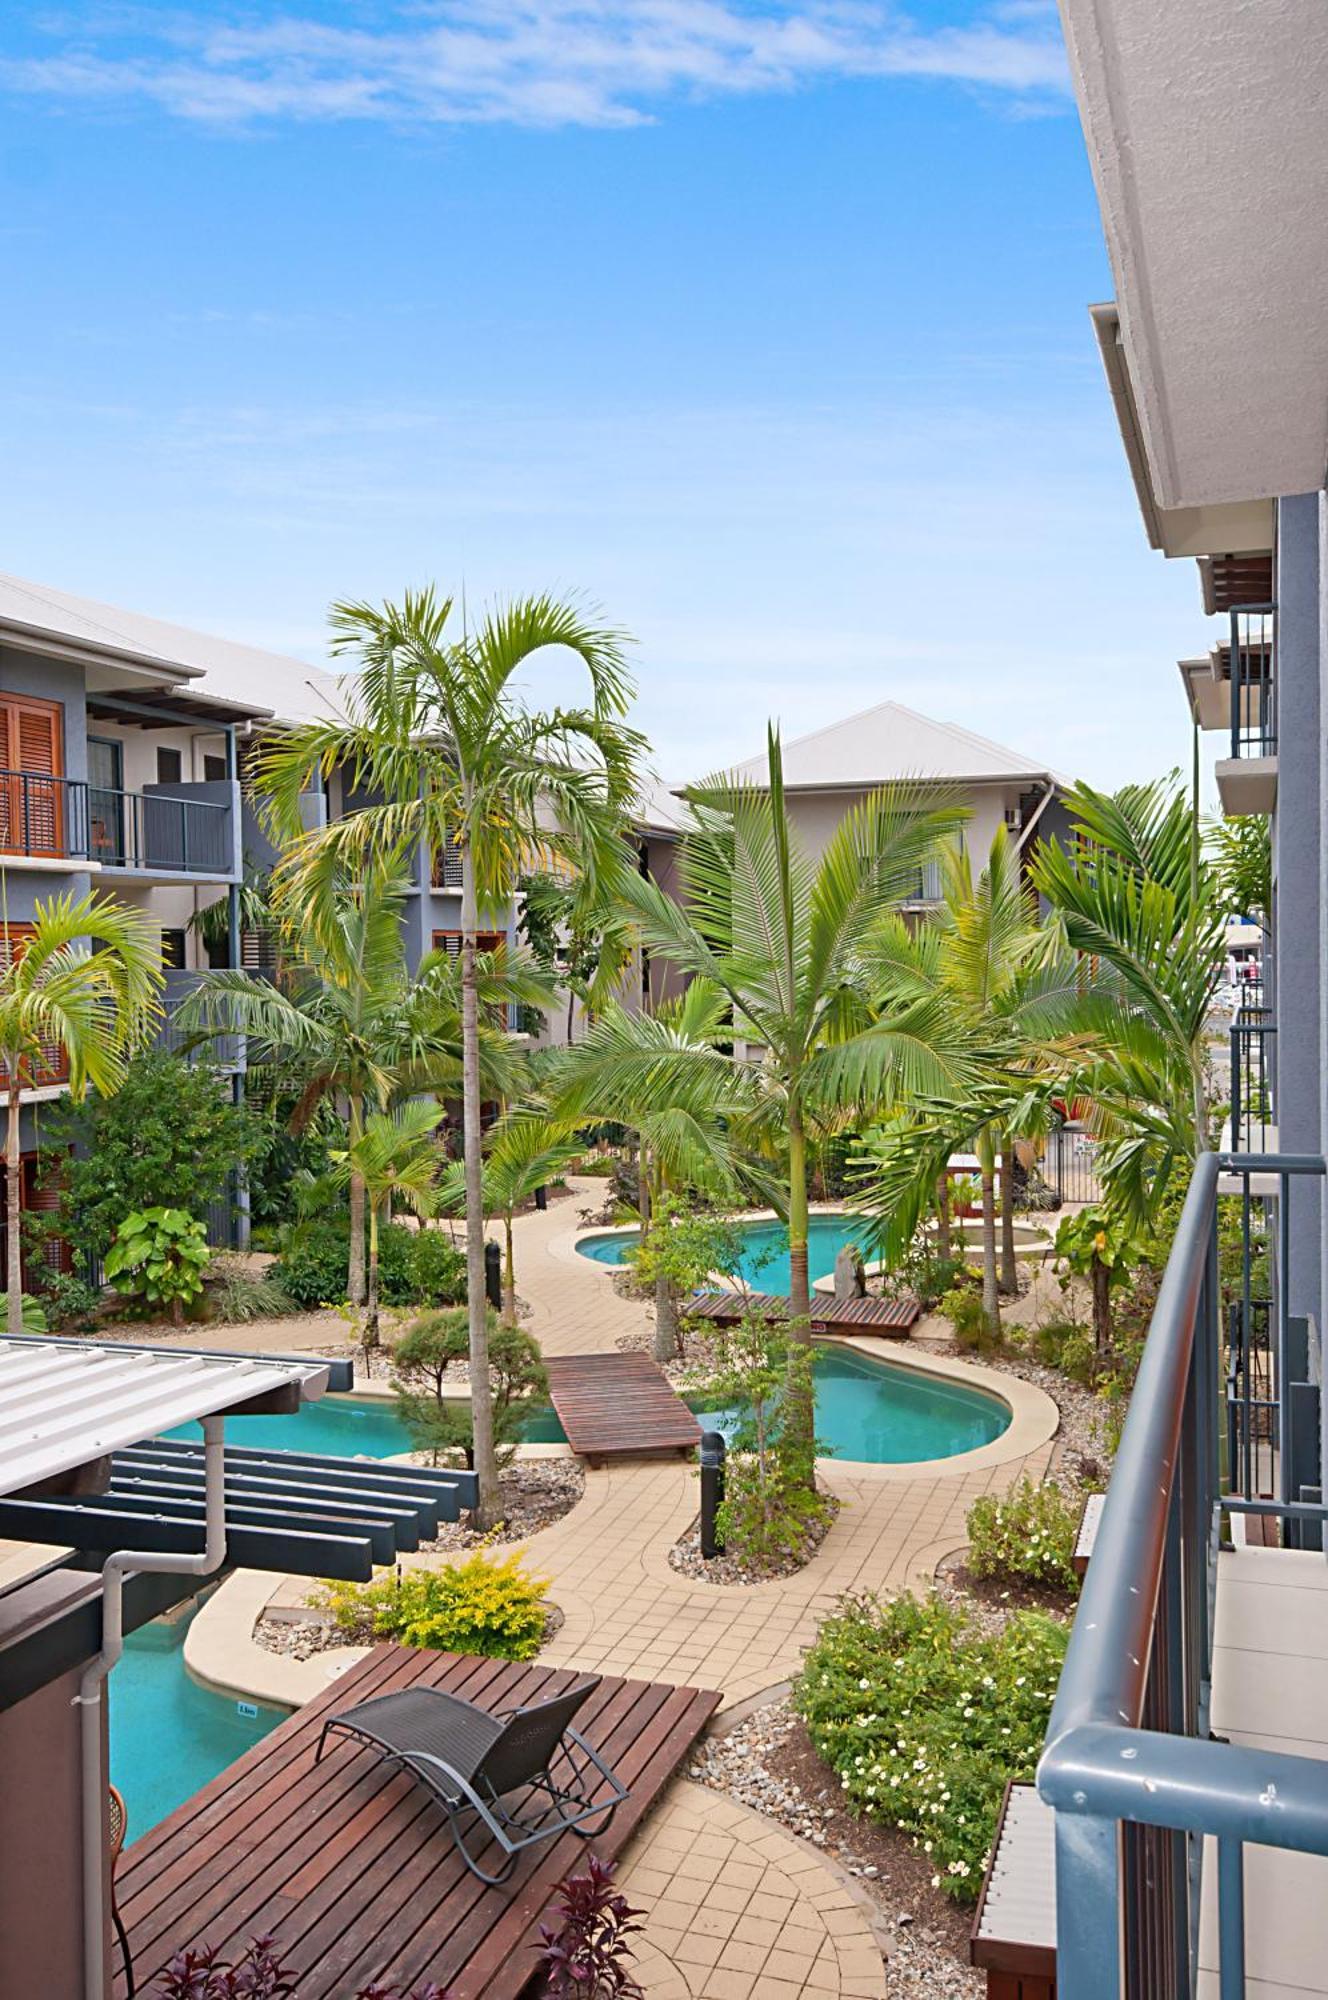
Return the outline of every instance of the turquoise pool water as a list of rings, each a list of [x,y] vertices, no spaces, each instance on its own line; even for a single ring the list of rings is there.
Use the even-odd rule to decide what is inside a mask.
[[[739,1273],[754,1289],[787,1294],[791,1279],[787,1231],[781,1223],[749,1221],[736,1225],[744,1244]],[[809,1224],[808,1257],[810,1282],[832,1274],[837,1253],[847,1242],[859,1242],[866,1256],[865,1225],[858,1217],[828,1214],[813,1216]],[[585,1237],[576,1245],[578,1253],[598,1263],[614,1266],[623,1264],[638,1244],[638,1232],[634,1230]]]
[[[818,1434],[829,1452],[840,1458],[875,1463],[898,1463],[951,1456],[989,1442],[1002,1433],[1010,1420],[1007,1406],[987,1393],[843,1349],[819,1347],[813,1359]],[[410,1450],[410,1437],[390,1406],[337,1395],[308,1406],[297,1416],[235,1418],[227,1423],[231,1443],[342,1456],[390,1456]],[[565,1435],[552,1409],[533,1412],[524,1434],[529,1442],[565,1442]],[[710,1426],[732,1432],[734,1413],[692,1403]],[[202,1435],[188,1425],[174,1434],[182,1437]]]
[[[818,1349],[813,1359],[817,1441],[834,1457],[858,1462],[899,1464],[952,1456],[981,1446],[1002,1435],[1011,1420],[1009,1407],[988,1393],[840,1349]],[[731,1435],[738,1418],[733,1409],[709,1408],[692,1403],[703,1424]]]
[[[190,1616],[152,1622],[127,1638],[123,1656],[111,1673],[108,1705],[111,1779],[125,1797],[128,1814],[128,1840],[136,1840],[283,1720],[285,1711],[254,1704],[242,1704],[200,1686],[186,1672],[182,1649]]]

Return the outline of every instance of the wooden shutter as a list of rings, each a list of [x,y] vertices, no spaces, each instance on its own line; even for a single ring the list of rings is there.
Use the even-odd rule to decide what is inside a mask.
[[[0,784],[0,848],[13,853],[63,855],[65,851],[65,826],[62,747],[63,710],[60,704],[33,699],[0,695],[0,706],[7,774]]]
[[[20,1079],[23,1088],[44,1088],[66,1081],[68,1077],[68,1063],[65,1049],[58,1041],[44,1045],[41,1058],[29,1072],[26,1064]],[[6,925],[0,922],[0,973],[7,971],[10,965],[23,955],[35,927],[29,923],[12,922]],[[0,1061],[0,1080],[8,1078],[7,1065]]]

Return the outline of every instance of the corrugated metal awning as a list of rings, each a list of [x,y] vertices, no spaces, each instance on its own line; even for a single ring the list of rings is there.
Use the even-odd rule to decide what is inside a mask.
[[[120,1449],[189,1421],[235,1409],[283,1392],[292,1404],[320,1397],[328,1387],[329,1367],[315,1357],[305,1362],[254,1356],[221,1357],[192,1351],[130,1347],[95,1341],[0,1337],[0,1493],[14,1493],[59,1478]]]

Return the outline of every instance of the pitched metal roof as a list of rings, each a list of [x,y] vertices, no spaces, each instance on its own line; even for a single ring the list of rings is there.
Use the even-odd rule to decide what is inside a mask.
[[[935,720],[896,702],[888,701],[783,744],[785,787],[792,789],[860,789],[903,780],[1018,782],[1042,780],[1063,783],[1047,764],[980,736],[956,724]],[[737,766],[732,775],[740,781],[761,786],[769,773],[764,753]]]
[[[13,1493],[53,1479],[186,1422],[231,1409],[278,1391],[296,1392],[300,1401],[320,1398],[328,1386],[329,1371],[326,1363],[250,1356],[223,1357],[192,1351],[132,1347],[80,1340],[0,1337],[0,1493]]]

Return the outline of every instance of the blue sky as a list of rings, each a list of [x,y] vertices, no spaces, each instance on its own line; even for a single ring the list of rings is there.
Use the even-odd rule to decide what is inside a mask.
[[[310,0],[35,7],[19,2],[0,19],[0,568],[318,660],[329,599],[386,595],[427,577],[485,596],[546,587],[583,590],[637,636],[641,720],[670,779],[752,753],[771,713],[793,734],[889,697],[977,729],[1103,784],[1148,775],[1189,755],[1175,658],[1208,644],[1193,565],[1169,565],[1147,549],[1084,308],[1112,288],[1054,12],[1038,0],[890,5],[887,0]]]

